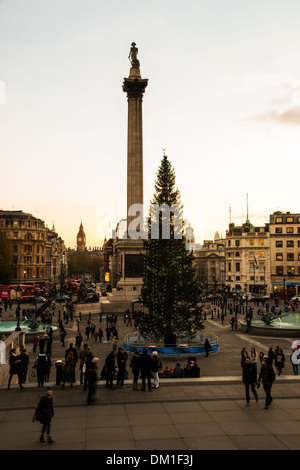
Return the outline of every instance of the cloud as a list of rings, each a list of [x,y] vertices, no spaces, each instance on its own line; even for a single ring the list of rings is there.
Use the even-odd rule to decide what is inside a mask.
[[[273,76],[261,77],[247,82],[248,88],[247,93],[252,102],[252,107],[253,114],[249,116],[244,121],[248,122],[274,123],[280,125],[289,125],[300,126],[300,81],[298,77],[287,77],[272,75]],[[253,106],[260,106],[260,111],[255,113]]]
[[[291,125],[300,126],[300,106],[294,106],[287,109],[281,111],[275,109],[267,110],[261,113],[254,118],[254,120],[262,122],[271,122],[276,123],[282,125]]]

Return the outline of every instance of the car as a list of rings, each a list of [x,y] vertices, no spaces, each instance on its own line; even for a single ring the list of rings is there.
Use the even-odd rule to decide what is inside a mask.
[[[247,300],[249,301],[253,300],[257,298],[254,294],[250,293],[246,294],[245,294],[242,296],[243,300]]]
[[[47,300],[47,299],[41,296],[37,296],[36,298],[36,302],[46,302]]]
[[[294,302],[300,302],[300,296],[295,296],[291,298],[291,301]]]
[[[67,301],[70,300],[68,295],[64,294],[60,294],[58,293],[55,298],[56,301],[61,302]]]

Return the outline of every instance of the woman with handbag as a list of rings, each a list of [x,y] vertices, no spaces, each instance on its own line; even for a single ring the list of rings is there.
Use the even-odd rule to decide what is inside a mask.
[[[48,443],[53,443],[55,442],[52,438],[50,434],[51,428],[51,422],[54,415],[53,399],[52,394],[52,387],[47,385],[46,390],[46,394],[41,397],[40,399],[34,415],[32,421],[39,421],[42,425],[42,430],[40,438],[40,443],[45,443],[44,434],[46,431],[47,435],[47,439]]]
[[[62,383],[62,388],[64,388],[66,382],[70,382],[70,387],[73,387],[74,380],[75,374],[75,360],[74,355],[72,351],[70,351],[67,356],[67,357],[65,361],[64,371],[65,375],[63,385]]]

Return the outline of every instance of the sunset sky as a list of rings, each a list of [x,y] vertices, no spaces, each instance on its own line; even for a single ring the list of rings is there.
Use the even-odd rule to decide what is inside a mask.
[[[128,58],[131,43],[136,41],[142,77],[149,79],[143,103],[144,161],[144,201],[147,208],[154,192],[154,183],[164,148],[174,167],[185,215],[195,230],[197,242],[213,238],[216,231],[223,235],[228,227],[230,206],[232,223],[241,224],[246,220],[246,194],[249,201],[249,218],[255,225],[264,225],[275,210],[300,212],[299,188],[300,118],[300,0],[184,0],[110,0],[0,0],[0,112],[1,210],[22,210],[42,219],[64,239],[67,247],[74,247],[81,220],[87,236],[87,247],[100,246],[119,220],[126,217],[127,100],[122,88],[123,78],[129,75],[130,65]]]

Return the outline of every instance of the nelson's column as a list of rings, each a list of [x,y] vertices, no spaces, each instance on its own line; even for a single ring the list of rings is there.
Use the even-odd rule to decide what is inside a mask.
[[[140,64],[137,58],[138,49],[133,41],[130,50],[129,57],[131,64],[130,73],[128,78],[124,78],[123,87],[123,91],[127,94],[128,108],[127,156],[127,235],[126,239],[117,239],[114,248],[115,255],[112,264],[112,271],[113,283],[117,282],[119,286],[127,290],[139,290],[142,284],[143,264],[143,259],[142,255],[143,247],[143,239],[145,235],[143,223],[143,213],[142,209],[143,205],[143,132],[142,109],[143,96],[149,79],[142,79],[140,71]]]

